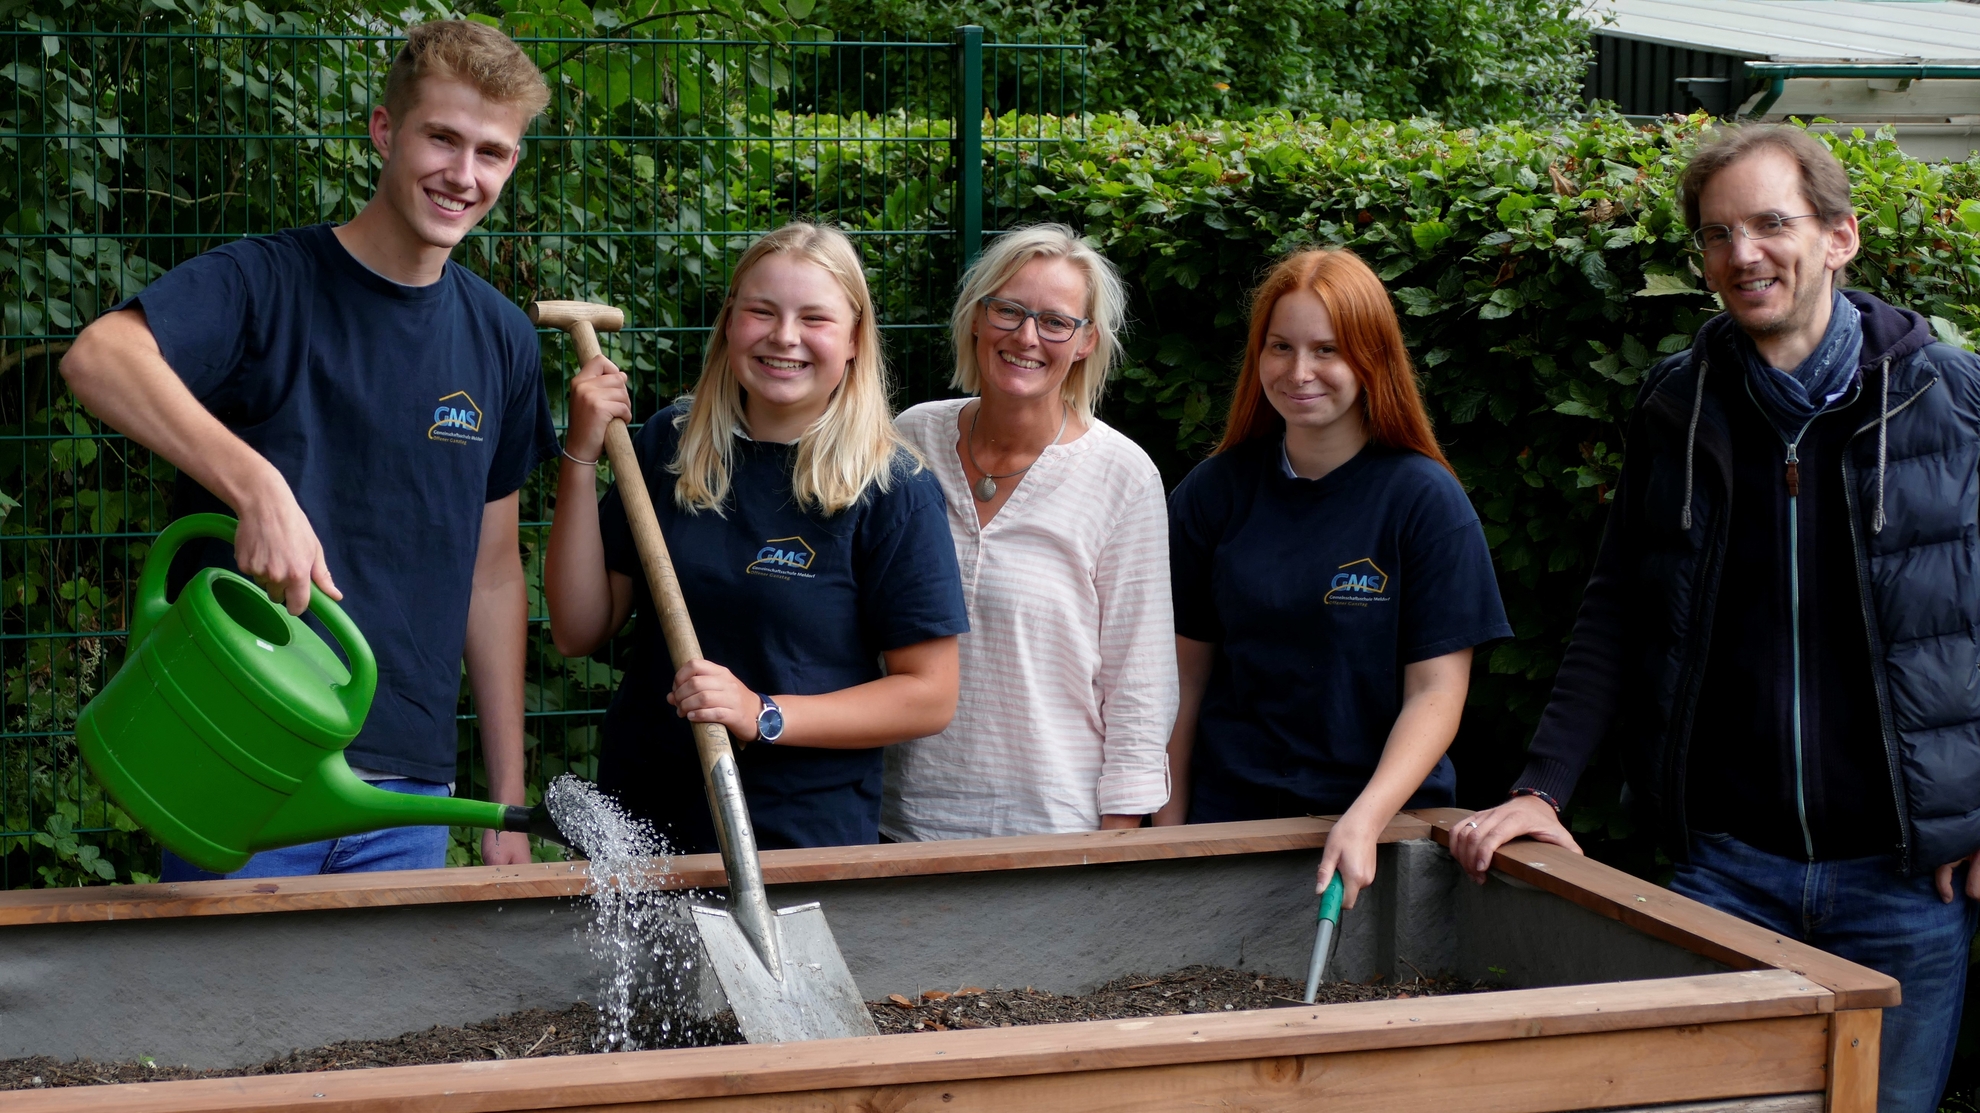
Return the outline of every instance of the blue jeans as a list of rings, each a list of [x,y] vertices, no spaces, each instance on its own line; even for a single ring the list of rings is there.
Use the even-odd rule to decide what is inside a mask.
[[[163,853],[161,881],[172,882],[203,880],[301,876],[319,874],[436,868],[445,866],[450,831],[445,825],[391,828],[261,852],[253,855],[239,870],[223,875],[200,869],[168,850]],[[404,794],[442,797],[450,795],[447,784],[410,779],[373,782],[375,787]]]
[[[1929,873],[1904,879],[1891,856],[1814,862],[1778,857],[1723,834],[1694,834],[1689,865],[1677,866],[1672,891],[1898,979],[1903,1004],[1883,1012],[1878,1107],[1881,1113],[1931,1113],[1936,1110],[1951,1067],[1966,984],[1969,948],[1980,917],[1980,903],[1958,895],[1951,905],[1941,902]],[[1964,872],[1954,875],[1955,893],[1963,892]]]

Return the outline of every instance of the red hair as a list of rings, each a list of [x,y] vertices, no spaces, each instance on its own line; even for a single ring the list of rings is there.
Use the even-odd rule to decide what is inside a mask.
[[[1223,435],[1213,454],[1224,452],[1256,438],[1281,435],[1285,421],[1265,399],[1258,368],[1273,310],[1280,299],[1295,290],[1308,290],[1320,299],[1333,326],[1339,352],[1352,369],[1360,388],[1365,428],[1373,442],[1384,447],[1414,451],[1452,470],[1434,436],[1391,299],[1378,277],[1357,255],[1345,249],[1309,249],[1289,255],[1276,264],[1253,293],[1247,345]]]

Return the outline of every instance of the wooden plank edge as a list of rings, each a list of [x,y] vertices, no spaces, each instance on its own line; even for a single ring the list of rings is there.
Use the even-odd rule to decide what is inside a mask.
[[[1840,1010],[1833,1015],[1830,1029],[1827,1113],[1877,1113],[1878,1101],[1882,1010]]]
[[[583,894],[589,875],[584,862],[557,862],[503,867],[474,867],[234,881],[213,881],[0,892],[0,926],[326,910],[567,897]],[[1319,849],[1336,817],[1304,818],[1002,838],[766,851],[762,856],[766,883],[773,885],[1092,865]],[[718,854],[677,856],[657,889],[719,889],[728,883]],[[1388,824],[1378,841],[1391,842],[1430,837],[1430,825],[1404,814]]]
[[[1890,976],[1781,935],[1559,846],[1521,838],[1504,845],[1494,856],[1494,870],[1568,900],[1588,910],[1737,969],[1771,967],[1793,971],[1825,986],[1835,994],[1838,1010],[1895,1008],[1900,998],[1898,982]],[[1461,809],[1425,809],[1410,813],[1430,823],[1434,838],[1448,849],[1452,828],[1471,813]]]
[[[292,1105],[327,1111],[391,1108],[496,1111],[771,1094],[1476,1043],[1819,1016],[1831,1007],[1831,996],[1822,986],[1789,972],[1770,969],[1678,978],[1280,1009],[756,1045],[671,1050],[12,1092],[6,1102],[11,1113],[97,1113],[286,1108]]]

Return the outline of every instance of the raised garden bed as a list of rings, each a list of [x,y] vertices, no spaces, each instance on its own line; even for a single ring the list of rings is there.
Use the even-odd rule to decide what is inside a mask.
[[[0,1061],[0,1091],[435,1064],[498,1061],[591,1053],[601,1048],[599,1009],[580,1001],[563,1011],[530,1009],[465,1026],[439,1026],[386,1039],[349,1041],[290,1053],[252,1066],[200,1069],[149,1060],[105,1063],[89,1059],[64,1061],[45,1056]],[[928,990],[911,997],[898,993],[867,1005],[881,1033],[936,1032],[1022,1025],[1108,1020],[1279,1007],[1303,994],[1303,986],[1288,979],[1223,968],[1195,966],[1161,975],[1127,975],[1084,995],[1058,995],[1026,986],[1014,989],[963,986],[954,991]],[[1393,983],[1322,983],[1317,996],[1321,1004],[1397,999],[1482,991],[1495,985],[1448,979]],[[679,1046],[739,1044],[745,1041],[726,1011],[709,1020]]]
[[[1347,981],[1453,975],[1523,988],[1458,996],[906,1034],[781,1046],[732,1046],[10,1093],[9,1109],[251,1110],[526,1110],[634,1106],[675,1110],[1009,1109],[1326,1108],[1330,1110],[1575,1110],[1707,1101],[1706,1109],[1873,1110],[1879,1010],[1898,999],[1891,979],[1778,937],[1556,848],[1516,843],[1498,856],[1496,881],[1466,884],[1437,844],[1459,812],[1400,817],[1385,835],[1379,883],[1344,920],[1334,974]],[[8,954],[0,1053],[236,1066],[339,1040],[376,1038],[528,1008],[564,1008],[596,986],[571,898],[584,887],[582,867],[545,865],[384,875],[0,894],[0,929]],[[1079,994],[1132,972],[1208,964],[1274,977],[1303,976],[1312,923],[1311,873],[1329,823],[1325,819],[962,842],[768,853],[764,865],[775,905],[821,900],[866,996],[1000,985]],[[673,884],[718,888],[718,860],[684,858]]]

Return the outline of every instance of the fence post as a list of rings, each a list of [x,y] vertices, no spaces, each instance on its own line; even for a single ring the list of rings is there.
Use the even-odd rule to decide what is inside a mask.
[[[956,108],[958,218],[962,267],[968,269],[980,252],[983,234],[982,131],[983,101],[983,28],[975,24],[956,28],[955,38],[958,78]]]

